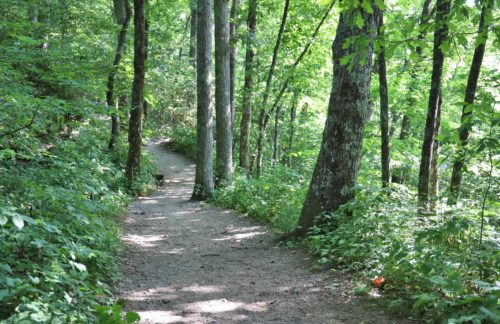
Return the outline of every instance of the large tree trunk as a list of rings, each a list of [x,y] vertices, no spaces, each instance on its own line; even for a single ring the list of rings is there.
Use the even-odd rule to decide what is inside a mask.
[[[240,140],[240,166],[250,172],[249,147],[249,139],[251,122],[252,110],[253,78],[253,61],[255,53],[255,48],[256,24],[257,0],[249,0],[249,5],[247,21],[248,34],[247,39],[245,61],[245,76],[243,94],[243,107],[240,131],[241,131]]]
[[[488,36],[489,25],[485,25],[485,20],[486,16],[491,15],[491,11],[493,7],[493,0],[485,0],[483,3],[480,17],[477,40],[478,42],[474,52],[467,83],[464,102],[466,103],[462,109],[461,124],[459,131],[460,145],[458,154],[453,165],[450,187],[450,195],[449,202],[451,205],[456,204],[459,197],[463,175],[462,172],[466,155],[466,152],[471,125],[469,119],[471,112],[467,110],[467,106],[474,103],[481,66],[485,51],[485,47]]]
[[[124,52],[127,33],[130,20],[132,14],[128,0],[119,1],[115,0],[115,10],[116,20],[122,24],[122,27],[118,35],[117,41],[118,40],[112,69],[111,70],[108,75],[106,98],[107,105],[110,109],[115,103],[114,96],[114,81]],[[116,111],[111,116],[111,136],[108,146],[109,150],[114,148],[119,132],[119,105],[117,101],[116,106]],[[118,7],[120,3],[123,7],[124,15],[123,20],[121,14],[122,10]]]
[[[408,106],[411,110],[415,104],[415,101],[412,96],[413,92],[418,90],[416,86],[417,81],[418,77],[418,72],[422,58],[422,47],[419,45],[417,45],[415,50],[418,56],[417,61],[413,67],[411,71],[411,81],[409,87],[408,102]],[[418,41],[422,41],[427,33],[425,27],[428,22],[430,18],[430,12],[429,10],[432,0],[425,0],[423,6],[419,24],[419,33],[417,37]],[[411,120],[407,114],[404,114],[402,122],[401,129],[399,137],[400,140],[404,140],[409,135],[411,123]]]
[[[126,175],[130,183],[134,180],[136,175],[140,174],[142,135],[142,111],[144,99],[145,58],[145,48],[146,34],[145,29],[144,0],[134,0],[134,76],[132,94],[132,105],[130,115],[128,141],[129,146]]]
[[[268,99],[270,94],[272,82],[274,76],[274,72],[277,64],[278,55],[282,40],[285,26],[288,15],[290,0],[285,0],[282,18],[275,45],[273,52],[273,56],[266,82],[266,86],[263,95],[263,99],[262,104],[260,108],[259,119],[259,130],[256,147],[257,152],[256,163],[256,177],[258,178],[260,175],[262,167],[263,151],[264,140],[266,124],[266,118],[268,114],[267,111],[267,107]]]
[[[216,167],[215,176],[216,186],[222,185],[232,178],[232,129],[231,118],[230,95],[230,72],[229,63],[230,59],[229,28],[229,19],[228,0],[215,0],[214,8],[215,22],[215,76],[216,80],[215,97],[216,121]]]
[[[379,37],[381,46],[378,55],[379,84],[380,104],[380,118],[381,140],[381,154],[382,186],[387,187],[390,182],[390,146],[389,123],[389,110],[388,97],[387,74],[384,43],[384,31],[383,14],[380,14],[378,30]]]
[[[324,212],[332,212],[353,198],[362,154],[362,146],[365,125],[371,114],[371,110],[369,102],[373,51],[373,44],[378,23],[379,9],[372,5],[373,15],[360,8],[346,10],[340,14],[339,21],[333,46],[333,81],[328,110],[328,115],[324,130],[322,144],[317,162],[297,227],[294,235],[303,235],[312,227],[317,216]],[[351,46],[344,48],[345,40],[359,37],[367,38],[366,47],[361,50]],[[352,22],[357,15],[362,15],[364,23],[360,29]],[[347,65],[341,65],[340,59],[347,56],[352,56],[352,61]]]
[[[440,47],[446,40],[448,36],[448,29],[447,20],[450,9],[451,0],[437,0],[436,28],[434,35],[433,64],[432,79],[429,97],[428,108],[421,157],[418,186],[418,196],[419,206],[426,212],[429,208],[429,191],[430,169],[436,122],[439,104],[439,100],[441,88],[444,59],[444,54]]]
[[[239,0],[232,0],[231,10],[230,17],[230,97],[231,119],[231,125],[234,125],[235,103],[235,89],[236,71],[237,49],[238,38],[237,31],[238,26],[237,23],[237,11],[239,3]]]
[[[196,46],[197,24],[196,4],[192,4],[191,10],[190,27],[190,33],[189,54],[189,60],[192,66],[196,66]]]
[[[214,190],[213,171],[213,133],[211,88],[212,76],[212,28],[211,19],[212,4],[211,0],[197,0],[197,62],[196,66],[197,70],[197,134],[196,157],[196,169],[195,182],[192,199],[204,200],[208,198],[212,195]]]

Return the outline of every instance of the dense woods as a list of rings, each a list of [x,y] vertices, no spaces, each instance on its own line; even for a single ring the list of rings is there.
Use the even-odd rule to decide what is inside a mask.
[[[192,198],[242,212],[264,223],[290,244],[302,244],[328,268],[350,272],[357,284],[356,294],[367,294],[374,278],[383,279],[384,306],[391,311],[436,323],[496,323],[500,320],[499,199],[499,50],[498,2],[491,0],[341,0],[195,0],[163,1],[155,0],[26,0],[0,3],[0,321],[5,323],[38,322],[95,322],[115,316],[112,323],[137,321],[136,313],[121,314],[113,288],[120,278],[117,251],[120,245],[118,215],[132,199],[155,189],[155,168],[142,147],[149,138],[167,137],[172,148],[197,162]]]

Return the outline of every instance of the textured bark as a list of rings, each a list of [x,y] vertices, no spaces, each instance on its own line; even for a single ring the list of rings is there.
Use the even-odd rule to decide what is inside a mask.
[[[228,0],[215,0],[214,4],[215,26],[215,85],[216,83],[215,94],[216,126],[216,168],[215,175],[216,186],[221,186],[232,178],[232,129],[231,118],[230,95],[230,72],[229,63],[230,59],[229,28],[229,19]]]
[[[145,66],[148,59],[149,51],[149,20],[147,16],[145,16],[145,30],[144,51],[144,58],[145,64],[144,62]],[[143,99],[143,113],[144,123],[146,123],[148,118],[149,108],[149,103],[144,97]],[[147,9],[148,4],[148,0],[144,0],[144,3]],[[149,10],[145,11],[149,13]],[[145,68],[145,72],[146,74],[146,70]]]
[[[301,214],[294,234],[298,236],[303,235],[312,227],[317,216],[324,212],[333,212],[354,197],[353,189],[356,184],[362,153],[362,146],[365,125],[371,114],[371,110],[369,102],[373,51],[373,43],[378,23],[379,9],[372,4],[373,14],[368,13],[362,9],[345,11],[340,14],[339,21],[333,46],[333,81],[324,133],[319,155]],[[351,46],[343,48],[346,39],[360,36],[367,38],[367,47],[359,51]],[[361,29],[350,23],[358,13],[362,15],[365,23]],[[348,55],[354,55],[350,67],[340,64],[340,59]]]
[[[197,22],[196,5],[193,5],[191,9],[190,28],[190,35],[189,56],[189,60],[192,66],[196,66],[196,44],[197,26]]]
[[[437,0],[436,27],[434,34],[433,63],[433,68],[431,80],[431,86],[429,95],[428,108],[423,143],[422,147],[418,186],[418,196],[419,206],[426,212],[429,208],[429,193],[430,167],[432,155],[432,149],[434,138],[436,121],[439,104],[439,100],[442,80],[442,75],[444,60],[444,54],[440,47],[446,40],[448,36],[448,31],[447,18],[450,11],[450,6],[451,0]]]
[[[381,140],[381,156],[382,186],[387,187],[390,182],[390,146],[389,123],[389,107],[387,77],[387,73],[384,43],[385,40],[384,35],[384,31],[383,14],[380,14],[378,32],[381,46],[378,55],[379,84],[380,106],[380,118]]]
[[[257,165],[256,172],[256,176],[259,177],[261,172],[262,167],[263,147],[265,132],[267,126],[268,120],[273,112],[273,108],[266,112],[267,100],[264,96],[266,105],[261,108],[261,113],[259,116],[259,133],[257,141],[257,146],[256,148],[257,152],[256,157]],[[313,43],[321,27],[325,21],[334,6],[335,0],[333,0],[328,7],[322,18],[311,36],[299,56],[288,70],[289,72],[295,69],[299,64],[305,56],[308,51],[310,47]],[[290,83],[291,78],[290,76],[285,79],[282,85],[277,97],[272,107],[276,107],[281,99],[281,97]],[[254,164],[252,163],[252,169]]]
[[[478,31],[478,37],[479,43],[475,49],[471,65],[466,88],[464,102],[467,104],[462,108],[461,122],[461,126],[459,130],[460,145],[458,153],[453,165],[452,174],[450,184],[450,194],[449,203],[452,205],[456,203],[459,197],[463,175],[462,170],[465,162],[467,145],[471,126],[468,121],[470,117],[471,113],[466,110],[468,105],[474,102],[481,67],[485,51],[485,47],[488,36],[488,32],[489,26],[485,24],[486,16],[491,15],[491,11],[493,7],[493,0],[483,2]]]
[[[231,125],[234,125],[235,105],[235,89],[236,71],[237,49],[238,38],[237,29],[238,28],[237,21],[237,11],[239,4],[239,0],[232,0],[231,10],[230,17],[230,63],[230,97],[231,119]]]
[[[434,138],[432,148],[432,153],[430,171],[430,211],[434,211],[436,207],[439,189],[439,171],[438,164],[440,143],[437,137],[439,136],[441,129],[441,115],[442,97],[440,94],[438,105],[438,109],[434,128],[435,130],[434,134]]]
[[[418,90],[416,87],[420,62],[422,58],[422,49],[420,45],[417,45],[415,50],[418,56],[417,62],[412,69],[410,74],[411,80],[409,87],[409,92],[408,107],[412,108],[415,104],[415,100],[411,96],[412,93]],[[432,0],[425,0],[423,6],[419,24],[419,33],[417,37],[418,41],[422,41],[427,33],[424,27],[430,19],[430,12],[429,10]],[[399,137],[400,140],[405,140],[409,134],[411,125],[411,121],[408,115],[404,114],[402,122],[401,129]]]
[[[247,39],[245,61],[245,76],[243,94],[243,107],[240,131],[241,131],[240,138],[240,166],[250,172],[249,147],[249,139],[251,122],[252,110],[253,80],[255,47],[256,26],[257,0],[249,0],[249,5],[247,21],[248,34]]]
[[[129,145],[126,175],[128,179],[131,183],[140,172],[142,137],[142,112],[144,97],[145,60],[145,40],[146,36],[145,27],[144,0],[134,0],[134,76],[132,92],[132,105],[130,114],[129,125],[128,143]]]
[[[197,134],[195,183],[192,198],[199,200],[204,200],[208,198],[212,195],[214,190],[213,173],[213,131],[211,89],[212,77],[212,29],[211,18],[212,4],[211,0],[197,0],[197,62],[196,66],[197,70]]]
[[[121,2],[124,8],[125,15],[122,21],[122,27],[117,37],[117,46],[113,66],[108,75],[106,98],[107,106],[111,107],[115,104],[114,93],[114,82],[125,48],[125,44],[130,20],[132,13],[128,0],[121,0],[123,1],[115,1],[115,15],[116,13],[116,6],[117,2]],[[119,134],[119,122],[118,118],[119,112],[119,103],[117,100],[115,112],[111,116],[111,134],[108,146],[109,149],[113,149]],[[117,21],[120,19],[116,16]]]
[[[289,9],[290,0],[285,0],[282,18],[275,45],[274,47],[272,60],[268,75],[266,81],[266,86],[263,95],[263,100],[260,108],[258,130],[259,130],[256,147],[257,154],[256,169],[256,177],[258,178],[260,175],[262,167],[262,157],[264,140],[266,124],[266,117],[268,118],[267,106],[269,97],[271,90],[272,81],[274,76],[275,69],[277,64],[278,55],[281,44],[286,23],[288,15]]]
[[[124,25],[125,21],[127,18],[128,13],[127,12],[126,6],[128,6],[129,5],[124,2],[129,2],[126,0],[113,0],[114,8],[114,16],[118,25]]]

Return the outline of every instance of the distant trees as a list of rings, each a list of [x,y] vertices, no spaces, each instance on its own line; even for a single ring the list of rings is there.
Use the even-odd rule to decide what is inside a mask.
[[[115,79],[125,48],[125,44],[127,36],[129,23],[132,15],[132,12],[129,4],[129,0],[114,0],[114,5],[116,22],[122,26],[117,38],[117,44],[113,66],[108,75],[106,98],[106,102],[109,109],[115,105],[117,106],[111,117],[111,137],[108,146],[110,149],[114,148],[117,137],[119,133],[119,104],[118,100],[115,104],[114,93],[114,85]]]
[[[195,183],[192,199],[204,200],[210,197],[213,193],[214,188],[213,173],[213,145],[212,92],[211,88],[212,78],[212,26],[211,22],[212,0],[197,0],[197,45],[196,54],[197,62],[196,66],[197,70],[197,127],[196,166]]]
[[[295,235],[304,235],[314,223],[317,216],[324,212],[332,212],[353,198],[360,164],[364,131],[364,127],[371,114],[369,101],[372,65],[373,45],[378,23],[379,9],[372,4],[370,8],[371,13],[361,8],[347,9],[341,12],[333,46],[333,81],[328,110],[328,114],[323,134],[323,138],[320,151],[297,227]],[[361,45],[352,44],[345,46],[346,39],[357,39],[361,37],[367,40]],[[363,24],[356,24],[351,23],[361,14]],[[349,63],[340,61],[345,57],[351,57]]]
[[[128,145],[129,143],[126,176],[131,183],[135,177],[140,172],[142,137],[142,116],[144,100],[145,61],[146,30],[144,8],[144,0],[134,0],[134,79],[133,81],[131,109],[129,123]]]
[[[450,10],[451,0],[437,0],[436,5],[436,26],[434,34],[433,67],[431,80],[432,80],[429,96],[428,109],[425,127],[424,137],[422,146],[420,168],[418,182],[418,197],[419,205],[425,210],[429,210],[429,191],[431,162],[432,158],[434,141],[436,140],[435,134],[438,127],[436,123],[439,119],[438,114],[440,106],[441,88],[444,59],[444,54],[441,46],[447,40],[449,27],[447,21]]]

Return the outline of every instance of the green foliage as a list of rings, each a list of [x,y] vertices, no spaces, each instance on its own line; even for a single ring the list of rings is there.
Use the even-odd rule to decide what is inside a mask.
[[[98,306],[96,309],[98,317],[98,324],[128,324],[135,323],[140,320],[140,316],[134,312],[127,312],[123,315],[122,308],[119,304],[115,304],[111,306]]]
[[[358,192],[356,200],[345,205],[334,214],[322,216],[326,223],[312,231],[309,243],[313,251],[321,257],[323,262],[330,262],[357,271],[363,271],[368,278],[383,275],[387,283],[385,289],[405,297],[413,312],[430,319],[438,319],[443,322],[458,323],[466,318],[474,322],[496,322],[499,310],[497,301],[500,296],[500,288],[495,280],[500,274],[499,243],[495,240],[494,227],[490,226],[490,235],[483,246],[478,246],[480,222],[477,209],[463,211],[451,210],[441,215],[419,215],[412,195],[399,187],[387,197],[386,192],[375,189],[365,189]]]
[[[109,158],[105,144],[106,136],[101,136],[104,125],[96,123],[91,127],[80,127],[77,134],[70,139],[51,143],[51,150],[22,159],[5,159],[0,162],[0,187],[2,194],[0,198],[0,253],[1,257],[0,272],[0,301],[2,305],[0,316],[6,323],[18,323],[22,321],[55,322],[77,322],[94,321],[94,306],[98,303],[109,304],[112,294],[109,285],[120,278],[116,252],[119,245],[118,230],[114,217],[130,199],[127,194],[127,185],[121,168]]]

